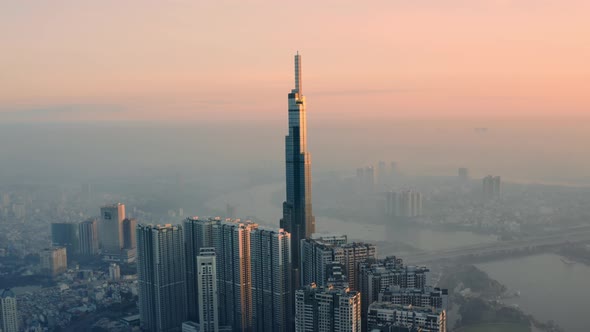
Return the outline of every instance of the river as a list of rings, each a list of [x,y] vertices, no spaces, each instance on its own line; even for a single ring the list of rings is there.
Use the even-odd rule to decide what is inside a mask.
[[[361,220],[352,222],[326,216],[316,215],[316,231],[320,233],[335,233],[348,235],[350,239],[372,242],[385,241],[400,242],[420,250],[430,251],[447,249],[489,242],[497,241],[496,236],[488,236],[465,231],[444,231],[414,227],[386,227],[365,222]],[[237,205],[238,216],[255,216],[261,224],[277,227],[282,214],[281,205],[284,193],[282,193],[283,183],[274,183],[272,184],[260,185],[213,198],[205,205],[213,209],[223,209],[226,203]],[[404,251],[392,253],[388,252],[382,253],[383,255],[392,254],[404,254]],[[273,197],[278,194],[282,197]]]
[[[536,255],[486,263],[476,265],[494,279],[505,285],[510,291],[520,291],[520,297],[505,299],[504,303],[515,304],[541,321],[553,320],[568,332],[581,332],[589,330],[587,321],[589,312],[587,300],[590,295],[589,283],[590,279],[590,266],[576,263],[565,263],[560,256],[553,254]]]
[[[586,316],[589,311],[586,302],[590,292],[587,285],[590,280],[590,267],[579,264],[565,264],[558,255],[544,254],[493,262],[477,265],[483,270],[510,289],[521,292],[521,297],[504,300],[505,302],[518,305],[541,321],[554,320],[568,332],[587,331]],[[481,243],[497,241],[496,237],[483,235],[465,231],[445,231],[413,227],[408,228],[388,227],[366,223],[360,220],[356,223],[319,215],[315,217],[317,231],[321,233],[336,233],[348,235],[350,239],[356,239],[371,242],[385,241],[402,242],[417,249],[428,251],[448,249]],[[284,194],[280,190],[285,187],[281,182],[253,187],[214,198],[206,204],[213,208],[222,209],[227,202],[237,205],[238,214],[242,216],[255,216],[264,224],[277,227],[282,213],[280,203]],[[404,251],[400,252],[380,252],[379,255],[399,254],[403,257]],[[273,197],[278,194],[282,197]]]

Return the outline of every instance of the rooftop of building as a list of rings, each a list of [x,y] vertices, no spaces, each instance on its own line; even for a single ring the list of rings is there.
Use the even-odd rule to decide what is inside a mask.
[[[14,298],[16,297],[14,293],[9,288],[5,288],[0,295],[0,298]]]

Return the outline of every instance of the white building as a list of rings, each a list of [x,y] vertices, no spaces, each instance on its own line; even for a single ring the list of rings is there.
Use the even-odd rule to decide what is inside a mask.
[[[216,258],[215,248],[201,248],[199,256],[196,257],[198,275],[197,278],[198,300],[199,306],[199,323],[201,332],[219,332],[218,301]]]
[[[120,272],[120,267],[119,265],[115,263],[111,263],[109,267],[109,279],[113,281],[117,281],[120,280],[121,277]]]
[[[4,289],[0,294],[0,331],[5,332],[18,332],[18,321],[17,302],[16,297],[14,293],[8,289]]]

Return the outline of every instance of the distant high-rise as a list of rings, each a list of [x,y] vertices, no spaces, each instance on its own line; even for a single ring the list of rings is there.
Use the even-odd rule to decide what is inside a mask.
[[[318,287],[314,284],[303,287],[296,291],[295,302],[296,309],[295,314],[295,332],[361,332],[361,305],[360,293],[356,291],[352,291],[347,288],[344,289],[332,287]]]
[[[123,231],[123,221],[125,218],[125,204],[117,203],[112,205],[108,205],[101,207],[101,217],[99,227],[100,241],[104,255],[109,256],[117,257],[121,254],[121,250],[123,247],[124,242]]]
[[[3,289],[0,294],[0,331],[5,332],[18,332],[18,319],[17,302],[15,294],[9,289]]]
[[[409,218],[421,216],[423,212],[423,198],[421,193],[411,190],[406,190],[399,192],[387,192],[386,197],[385,212],[386,216],[393,218]]]
[[[67,250],[68,258],[72,258],[76,254],[80,253],[79,229],[79,225],[76,223],[66,223],[61,222],[57,223],[52,223],[51,228],[52,246],[64,246]]]
[[[219,332],[218,302],[217,275],[216,264],[216,254],[214,248],[201,248],[200,253],[196,259],[198,275],[197,280],[199,311],[200,332]],[[194,282],[192,279],[186,282]]]
[[[299,285],[300,252],[299,247],[301,240],[308,237],[315,232],[315,218],[312,212],[312,202],[311,191],[312,187],[311,174],[311,157],[308,151],[307,144],[306,103],[302,91],[302,80],[301,57],[298,53],[295,57],[295,86],[288,95],[288,108],[289,132],[285,140],[286,174],[286,200],[283,204],[283,216],[279,226],[291,234],[293,274],[293,284],[296,289]]]
[[[116,263],[111,263],[109,267],[109,279],[113,281],[117,281],[120,280],[121,277],[120,272],[120,266]]]
[[[465,181],[469,180],[469,170],[466,168],[461,167],[463,168],[458,168],[458,177],[461,181]]]
[[[293,320],[292,315],[293,297],[291,277],[292,270],[291,261],[291,235],[282,229],[276,230],[259,228],[251,232],[251,250],[253,311],[254,331],[267,332],[283,332],[292,331]]]
[[[484,200],[490,200],[499,198],[501,193],[501,176],[495,176],[489,175],[482,179],[483,189],[483,196]]]
[[[134,218],[125,218],[122,223],[123,223],[123,248],[126,249],[135,249],[136,247],[136,233],[135,235],[137,224],[137,220]]]
[[[65,247],[55,247],[43,249],[40,253],[40,265],[42,273],[46,275],[54,277],[65,272],[67,269],[67,252]]]
[[[80,254],[87,256],[93,256],[99,253],[98,223],[95,219],[89,219],[78,224],[79,231],[78,232],[79,236],[79,240]]]
[[[174,226],[169,224],[156,226],[139,224],[136,232],[138,249],[137,254],[137,262],[139,297],[140,320],[143,328],[150,331],[170,331],[179,330],[186,317],[185,253],[183,243],[183,230],[181,226]]]

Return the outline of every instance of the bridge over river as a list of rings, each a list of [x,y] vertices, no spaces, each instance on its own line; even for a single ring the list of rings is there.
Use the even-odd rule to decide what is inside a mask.
[[[536,236],[526,237],[518,240],[504,241],[459,247],[445,250],[433,251],[422,251],[404,255],[404,262],[410,265],[422,265],[434,262],[445,261],[474,260],[484,260],[496,257],[503,257],[513,255],[520,255],[530,253],[534,253],[553,248],[566,244],[590,242],[590,227],[582,227],[568,230]]]

